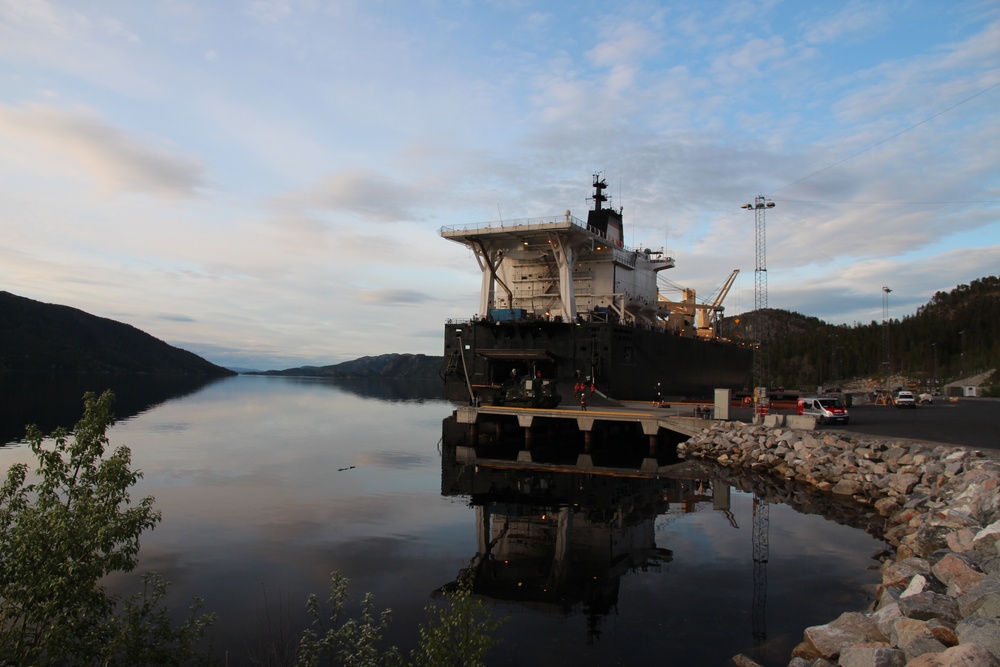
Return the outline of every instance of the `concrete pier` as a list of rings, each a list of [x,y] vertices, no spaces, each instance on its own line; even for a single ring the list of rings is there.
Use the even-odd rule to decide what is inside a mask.
[[[469,425],[471,434],[477,434],[477,426],[484,417],[499,416],[516,418],[525,435],[526,449],[530,449],[533,427],[542,419],[563,421],[574,425],[584,436],[585,449],[589,447],[592,433],[596,424],[605,423],[627,423],[640,425],[643,433],[650,438],[650,455],[655,456],[656,440],[662,430],[673,431],[690,437],[711,426],[716,421],[709,418],[683,416],[679,414],[684,408],[653,408],[648,411],[639,411],[631,408],[603,407],[599,410],[582,411],[575,409],[545,409],[496,406],[460,406],[455,413],[457,423]]]

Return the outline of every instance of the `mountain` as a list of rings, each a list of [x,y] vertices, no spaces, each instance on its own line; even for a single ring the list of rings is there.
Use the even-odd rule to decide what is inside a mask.
[[[132,326],[109,319],[98,317],[68,306],[48,304],[0,291],[0,371],[95,373],[134,373],[184,375],[209,377],[235,374],[190,352],[174,347]]]
[[[338,364],[319,367],[308,366],[275,371],[267,371],[253,374],[308,377],[351,378],[372,378],[376,377],[402,379],[439,378],[443,357],[420,354],[385,354],[374,356],[367,356]]]

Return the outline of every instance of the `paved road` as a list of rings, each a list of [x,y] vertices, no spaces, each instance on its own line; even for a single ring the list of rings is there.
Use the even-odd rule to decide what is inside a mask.
[[[1000,450],[1000,399],[962,398],[955,403],[939,402],[929,405],[922,405],[914,409],[902,409],[889,406],[862,405],[850,407],[850,423],[846,425],[826,425],[817,428],[867,434],[882,438],[896,437],[901,439],[928,441],[988,449]],[[792,411],[780,410],[787,413]]]

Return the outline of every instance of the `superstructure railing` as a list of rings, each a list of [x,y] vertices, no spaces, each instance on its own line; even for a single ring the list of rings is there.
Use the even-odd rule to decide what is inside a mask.
[[[480,232],[497,232],[514,231],[523,227],[532,227],[536,230],[543,230],[549,226],[565,227],[567,223],[587,231],[606,241],[610,242],[606,233],[591,226],[581,219],[571,215],[563,215],[492,221],[450,226],[442,226],[439,230],[440,236],[459,235]],[[635,263],[635,254],[641,253],[661,257],[672,262],[672,258],[666,257],[663,248],[652,249],[647,247],[634,248],[623,245],[616,245],[617,259],[634,267]],[[626,253],[633,254],[631,260],[625,258]]]
[[[568,222],[575,226],[594,232],[597,231],[588,227],[586,222],[573,215],[562,215],[538,217],[473,223],[464,225],[448,226],[441,227],[439,231],[440,235],[444,235],[459,232],[474,232],[492,230],[511,230],[519,227],[530,226],[558,225],[563,226]]]

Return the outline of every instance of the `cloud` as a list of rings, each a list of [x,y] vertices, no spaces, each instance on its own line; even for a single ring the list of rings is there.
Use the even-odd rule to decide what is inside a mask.
[[[141,30],[129,25],[128,21],[108,14],[103,6],[88,6],[84,3],[73,3],[68,7],[57,1],[35,0],[0,0],[0,56],[17,63],[15,71],[30,74],[32,66],[50,67],[62,73],[71,73],[92,85],[102,88],[147,93],[159,89],[156,77],[141,71],[141,64],[148,64],[143,58],[145,45]]]
[[[419,188],[417,182],[408,183],[397,180],[386,174],[359,167],[340,170],[333,173],[316,186],[297,194],[293,193],[283,198],[293,203],[297,202],[305,206],[318,211],[349,213],[367,221],[385,223],[410,221],[418,217],[416,209],[427,197]]]
[[[840,41],[851,42],[857,34],[867,32],[869,28],[880,26],[888,18],[886,8],[868,3],[851,2],[826,16],[811,16],[803,23],[803,37],[808,44],[828,44]]]
[[[189,323],[193,323],[197,321],[197,319],[193,317],[181,314],[164,313],[159,315],[159,319],[172,322]]]
[[[755,83],[764,72],[768,65],[783,61],[788,54],[784,40],[779,36],[770,36],[766,38],[755,37],[748,40],[736,50],[720,54],[713,63],[713,69],[716,77],[721,83],[732,84],[742,81],[749,83]]]
[[[357,291],[361,301],[368,303],[386,305],[413,305],[437,300],[432,296],[418,291],[402,289],[363,289]]]
[[[255,20],[265,24],[276,23],[290,15],[292,11],[288,0],[253,0],[246,9],[246,13]]]
[[[105,194],[112,195],[128,192],[137,192],[169,197],[194,197],[198,188],[205,186],[203,169],[198,160],[182,155],[179,151],[150,145],[139,138],[106,122],[93,112],[79,109],[60,109],[38,105],[27,105],[23,107],[0,106],[0,135],[66,159],[77,167],[78,172],[93,180]]]

